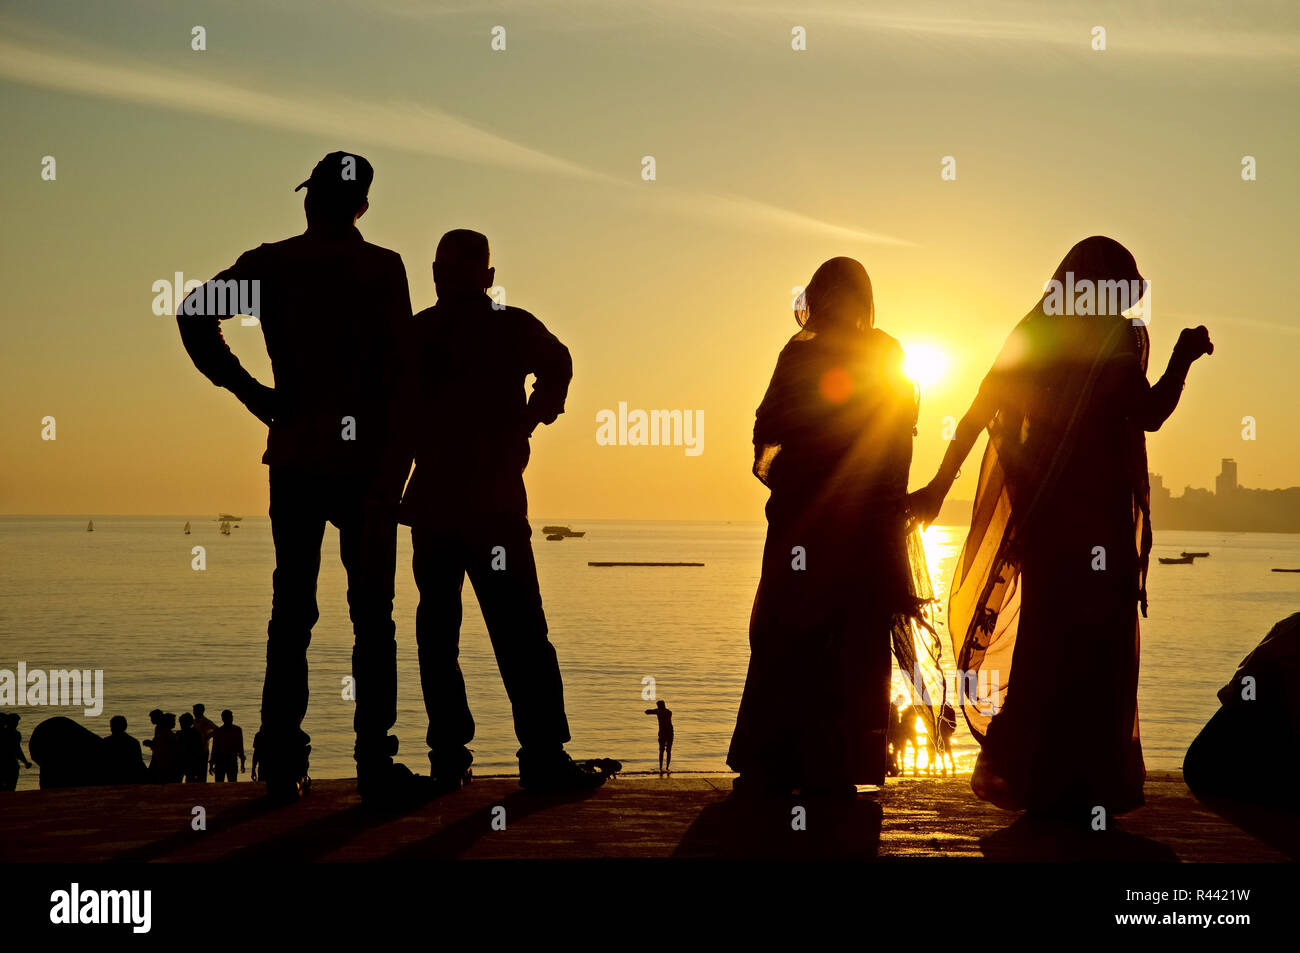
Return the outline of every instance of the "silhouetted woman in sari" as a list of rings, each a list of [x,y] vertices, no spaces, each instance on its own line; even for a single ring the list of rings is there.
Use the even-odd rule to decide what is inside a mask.
[[[904,504],[917,410],[915,388],[903,375],[903,351],[895,340],[875,327],[871,283],[861,263],[840,257],[823,264],[809,282],[798,318],[802,328],[785,346],[756,417],[754,474],[771,489],[762,572],[750,623],[751,661],[727,763],[741,774],[736,787],[763,792],[844,792],[856,784],[882,784],[886,766],[891,638],[897,637],[905,657],[912,651],[910,623],[920,603],[905,531]]]
[[[1156,431],[1175,409],[1191,363],[1213,350],[1205,327],[1183,330],[1163,377],[1153,386],[1146,381],[1149,341],[1145,324],[1120,313],[1137,305],[1147,288],[1129,251],[1112,239],[1092,236],[1073,247],[1059,266],[1043,297],[1013,331],[959,427],[933,482],[910,498],[914,515],[931,522],[980,431],[989,430],[968,536],[957,563],[947,616],[964,688],[959,694],[969,726],[983,747],[971,781],[975,794],[1003,808],[1067,813],[1103,805],[1112,815],[1140,805],[1145,774],[1137,723],[1138,607],[1146,613],[1146,576],[1151,540],[1145,431]]]

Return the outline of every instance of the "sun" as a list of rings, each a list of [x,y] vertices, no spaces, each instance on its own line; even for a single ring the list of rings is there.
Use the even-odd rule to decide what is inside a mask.
[[[948,357],[942,350],[925,343],[915,343],[907,346],[905,350],[904,372],[908,378],[923,387],[934,384],[944,377],[949,363]]]

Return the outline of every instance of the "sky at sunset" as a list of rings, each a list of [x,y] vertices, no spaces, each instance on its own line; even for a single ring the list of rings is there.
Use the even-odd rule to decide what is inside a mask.
[[[750,475],[752,418],[783,342],[795,331],[791,295],[824,259],[843,254],[863,261],[875,285],[877,324],[941,372],[924,386],[911,485],[929,480],[944,450],[942,418],[962,415],[1001,343],[1074,241],[1103,233],[1128,245],[1152,286],[1153,381],[1183,326],[1206,323],[1217,350],[1193,369],[1179,411],[1149,442],[1151,466],[1173,488],[1211,486],[1221,457],[1236,457],[1244,486],[1300,485],[1300,426],[1296,422],[1300,320],[1295,307],[1300,6],[1293,3],[851,3],[572,2],[435,4],[411,0],[74,4],[7,1],[0,6],[0,201],[0,274],[6,289],[0,362],[0,514],[265,513],[264,427],[189,363],[172,317],[153,314],[153,282],[176,274],[205,280],[249,248],[303,231],[302,195],[291,191],[327,151],[361,152],[377,170],[361,232],[403,255],[416,311],[435,302],[429,264],[439,235],[458,226],[485,232],[508,303],[532,311],[572,350],[575,372],[566,414],[536,435],[528,478],[531,512],[542,517],[759,520],[767,491]],[[622,401],[631,408],[703,411],[703,448],[599,446],[596,415]],[[226,335],[247,368],[271,382],[260,330],[228,321]],[[969,499],[977,469],[973,457],[950,496]],[[1242,157],[1256,158],[1257,181],[1242,181]],[[193,26],[206,28],[206,51],[191,50]],[[1242,417],[1255,417],[1257,440],[1242,440]],[[807,50],[791,49],[793,27],[805,27]],[[43,417],[56,418],[57,440],[42,440]],[[506,50],[491,49],[493,27],[505,26]],[[42,157],[55,157],[57,178],[42,180]],[[956,179],[941,179],[943,157],[955,158]],[[643,157],[654,156],[656,179],[642,179]],[[1092,49],[1096,25],[1106,28],[1106,50]]]

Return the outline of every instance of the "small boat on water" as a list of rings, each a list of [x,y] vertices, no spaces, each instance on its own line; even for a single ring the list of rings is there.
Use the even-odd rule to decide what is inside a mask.
[[[242,521],[243,517],[230,515],[231,514],[221,514],[217,517],[217,521],[235,523]]]
[[[548,534],[545,538],[549,541],[560,541],[566,538],[564,534]]]
[[[1193,552],[1183,551],[1180,555],[1184,558],[1200,558],[1207,557],[1211,554],[1208,552]]]
[[[94,532],[94,527],[93,520],[89,520],[87,527],[87,532]]]
[[[1193,564],[1194,558],[1191,554],[1178,557],[1158,557],[1158,563],[1169,565],[1188,564]]]
[[[184,534],[187,535],[191,534],[191,523],[187,521],[184,527]]]
[[[550,525],[542,527],[542,533],[546,535],[547,539],[558,538],[558,539],[569,538],[580,538],[585,536],[585,531],[573,531],[567,526]]]

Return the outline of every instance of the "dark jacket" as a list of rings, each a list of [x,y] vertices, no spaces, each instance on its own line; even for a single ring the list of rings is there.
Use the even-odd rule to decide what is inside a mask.
[[[214,764],[224,759],[245,758],[245,751],[241,726],[223,724],[217,727],[212,740],[210,761]]]
[[[125,784],[140,783],[147,780],[147,770],[143,759],[141,746],[138,740],[124,732],[120,734],[111,734],[102,739],[104,784]]]
[[[402,501],[401,521],[410,525],[438,524],[492,515],[525,516],[527,505],[522,475],[529,458],[529,436],[539,423],[552,423],[563,410],[573,371],[569,350],[532,314],[514,307],[495,308],[487,294],[455,302],[444,300],[415,316],[412,397],[409,415],[417,465]],[[526,393],[525,382],[529,374],[535,375],[531,396]]]
[[[244,400],[258,387],[223,339],[219,322],[238,313],[239,305],[227,300],[224,307],[208,289],[214,282],[259,281],[259,317],[274,376],[273,416],[263,463],[336,474],[371,475],[383,468],[406,476],[410,453],[398,418],[411,313],[406,273],[399,254],[364,241],[357,228],[333,229],[311,226],[304,234],[254,248],[188,297],[176,315],[183,342],[195,365],[211,380]],[[346,418],[352,418],[354,439],[345,438]]]

